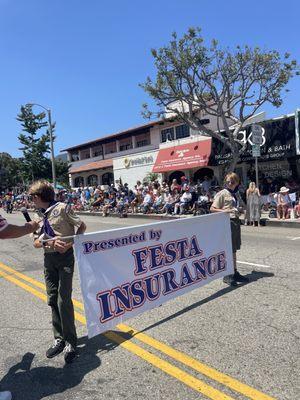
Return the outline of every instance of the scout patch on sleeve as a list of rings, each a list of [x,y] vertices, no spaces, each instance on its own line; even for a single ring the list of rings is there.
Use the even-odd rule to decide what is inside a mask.
[[[52,212],[52,216],[54,217],[57,217],[59,215],[60,211],[57,207],[56,210],[55,208]]]

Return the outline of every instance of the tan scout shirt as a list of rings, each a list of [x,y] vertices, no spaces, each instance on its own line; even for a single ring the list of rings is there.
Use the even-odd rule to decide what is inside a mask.
[[[75,234],[75,227],[79,228],[82,222],[78,215],[76,215],[70,206],[65,203],[58,202],[49,212],[45,211],[50,225],[54,232],[56,237],[60,237],[71,236]],[[45,248],[45,252],[49,253],[55,251],[53,249]],[[66,239],[65,242],[72,242],[72,239]],[[40,214],[39,219],[40,221]]]
[[[237,199],[238,199],[238,203],[237,205],[235,199],[233,196],[227,189],[224,189],[217,193],[215,197],[212,205],[213,207],[225,210],[232,210],[232,212],[230,212],[230,218],[238,218],[240,214],[240,213],[237,208],[244,207],[244,204],[241,198],[239,193],[236,193]]]

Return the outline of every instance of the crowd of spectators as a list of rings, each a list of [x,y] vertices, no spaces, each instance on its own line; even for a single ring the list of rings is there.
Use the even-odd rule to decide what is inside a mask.
[[[166,181],[143,182],[137,181],[133,188],[129,188],[127,183],[118,182],[109,186],[105,186],[78,188],[75,190],[59,194],[61,200],[71,203],[77,211],[83,210],[96,211],[100,211],[104,217],[112,213],[118,213],[121,217],[125,216],[129,213],[140,213],[147,214],[151,213],[162,214],[174,214],[197,213],[199,201],[210,203],[218,189],[216,181],[207,177],[201,182],[195,183],[191,182],[183,175],[179,184],[175,178],[170,184]]]
[[[202,181],[193,182],[183,175],[179,183],[175,178],[172,182],[163,181],[143,182],[137,181],[135,186],[130,188],[127,183],[118,182],[114,184],[90,187],[81,187],[74,189],[68,189],[59,190],[57,194],[57,200],[71,204],[75,211],[98,211],[104,216],[117,213],[120,217],[125,217],[131,213],[139,213],[148,214],[152,213],[169,215],[186,214],[192,214],[197,215],[209,213],[210,207],[215,195],[223,186],[218,183],[215,177],[205,176]],[[248,186],[240,185],[239,190],[247,206],[245,217],[246,222],[258,223],[262,210],[269,212],[269,216],[283,219],[300,217],[299,185],[292,179],[275,184],[270,177],[261,181],[259,190],[252,181]],[[0,205],[8,212],[25,207],[29,209],[34,208],[30,198],[26,191],[4,191],[0,197]]]
[[[100,211],[104,217],[112,213],[117,213],[121,216],[125,216],[129,213],[155,213],[172,214],[197,213],[199,210],[198,204],[211,202],[215,194],[219,189],[216,180],[208,177],[204,178],[203,182],[192,183],[184,175],[179,182],[175,179],[169,184],[165,181],[143,182],[137,181],[133,188],[129,188],[128,184],[119,182],[109,185],[103,185],[95,187],[81,187],[74,189],[66,190],[59,190],[57,194],[57,200],[71,204],[76,211]],[[11,204],[15,210],[25,207],[29,209],[33,207],[30,197],[26,191],[19,193],[12,191],[5,191],[0,197],[0,205],[9,212]]]

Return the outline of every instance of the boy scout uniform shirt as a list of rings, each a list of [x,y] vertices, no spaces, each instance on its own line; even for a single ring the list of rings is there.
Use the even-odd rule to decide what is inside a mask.
[[[238,192],[236,195],[238,200],[238,204],[237,205],[235,199],[233,196],[227,189],[224,189],[219,192],[216,195],[212,205],[213,207],[221,209],[225,211],[226,210],[232,210],[230,213],[230,218],[239,218],[239,211],[236,209],[243,205],[243,202]]]
[[[79,228],[82,222],[78,215],[76,215],[70,206],[65,203],[58,202],[49,212],[45,212],[50,225],[54,232],[56,237],[60,237],[71,236],[75,234],[75,227]],[[54,249],[44,248],[45,253],[55,253]],[[66,243],[73,242],[73,239],[68,239],[64,240]]]

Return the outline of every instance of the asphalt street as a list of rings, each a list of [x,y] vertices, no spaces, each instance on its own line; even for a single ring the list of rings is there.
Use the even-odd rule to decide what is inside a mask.
[[[1,309],[0,338],[1,342],[0,363],[0,390],[11,390],[15,400],[38,400],[48,397],[52,399],[150,399],[207,399],[220,400],[239,399],[268,400],[273,399],[296,400],[300,398],[299,372],[300,368],[300,313],[299,290],[300,230],[280,227],[252,227],[242,226],[242,249],[238,252],[239,270],[250,278],[250,283],[232,289],[217,280],[130,320],[114,331],[88,340],[84,323],[84,315],[77,271],[75,275],[73,297],[76,301],[76,322],[79,338],[79,356],[73,364],[65,366],[62,355],[50,360],[45,357],[45,351],[52,342],[51,317],[50,309],[45,302],[45,291],[43,285],[42,250],[33,249],[32,239],[28,237],[0,241],[0,295]],[[148,223],[148,219],[125,219],[84,216],[89,232]],[[23,224],[23,216],[15,213],[7,217],[10,223]]]

